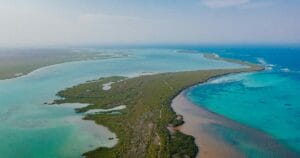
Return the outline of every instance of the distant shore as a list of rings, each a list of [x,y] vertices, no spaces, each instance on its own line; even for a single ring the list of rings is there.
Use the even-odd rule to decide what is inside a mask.
[[[58,50],[53,50],[54,52],[50,51],[45,53],[40,53],[44,50],[37,51],[39,50],[31,50],[34,52],[26,52],[24,49],[24,52],[20,51],[21,52],[9,52],[12,54],[6,55],[0,54],[0,80],[4,80],[9,79],[20,77],[28,74],[41,68],[58,64],[69,62],[83,61],[92,60],[97,60],[115,58],[120,58],[127,57],[127,54],[119,54],[115,53],[109,54],[98,52],[99,53],[89,52],[74,52],[70,51],[64,52],[65,51],[59,52],[55,52]]]

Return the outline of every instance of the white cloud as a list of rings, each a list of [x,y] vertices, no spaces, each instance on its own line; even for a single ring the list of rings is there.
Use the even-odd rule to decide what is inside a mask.
[[[247,3],[251,0],[201,0],[202,3],[206,6],[210,8],[219,8],[230,7],[239,6]]]
[[[239,7],[242,9],[254,9],[261,8],[265,8],[273,6],[278,2],[275,1],[255,1],[257,2],[248,3]]]

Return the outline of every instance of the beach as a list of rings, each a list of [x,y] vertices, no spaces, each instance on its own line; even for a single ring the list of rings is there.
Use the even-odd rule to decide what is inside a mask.
[[[212,158],[229,157],[233,158],[238,157],[242,157],[241,153],[231,148],[223,142],[217,140],[214,136],[209,133],[205,132],[204,125],[212,123],[221,123],[216,119],[221,119],[216,115],[211,114],[207,111],[197,107],[194,105],[184,97],[184,91],[177,96],[173,100],[171,105],[174,111],[178,114],[183,115],[185,123],[182,125],[175,128],[186,134],[191,135],[195,138],[195,144],[199,147],[199,151],[197,155],[198,158],[201,157]]]
[[[297,154],[283,146],[269,136],[261,132],[228,119],[214,113],[210,112],[205,109],[195,105],[188,100],[185,96],[186,89],[173,99],[171,106],[176,113],[183,116],[184,124],[175,128],[185,134],[193,136],[195,138],[195,142],[198,147],[199,151],[196,157],[207,158],[212,158],[229,157],[234,158],[239,157],[247,157],[249,153],[246,154],[240,147],[246,144],[248,148],[258,151],[251,153],[256,157],[297,157]],[[220,136],[224,129],[224,133],[230,131],[229,137],[228,139],[226,134]]]

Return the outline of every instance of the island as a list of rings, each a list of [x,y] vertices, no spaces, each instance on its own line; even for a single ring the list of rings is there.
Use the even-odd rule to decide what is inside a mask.
[[[159,157],[163,158],[174,157],[195,157],[199,151],[199,147],[195,143],[194,138],[179,131],[176,127],[184,124],[184,117],[175,113],[171,106],[172,100],[185,89],[194,85],[205,82],[212,78],[228,74],[263,70],[263,66],[236,60],[220,58],[214,55],[207,54],[206,57],[218,60],[223,60],[236,63],[243,65],[243,68],[231,69],[226,69],[204,70],[156,74],[150,75],[143,75],[138,77],[130,78],[119,76],[108,77],[86,82],[61,91],[56,94],[62,98],[54,100],[53,104],[76,103],[83,103],[89,105],[75,110],[80,113],[85,113],[91,110],[100,109],[109,109],[123,105],[127,106],[119,110],[89,113],[86,114],[83,119],[95,121],[97,124],[105,126],[117,135],[118,142],[113,148],[99,147],[94,150],[83,153],[83,156],[90,158],[97,157],[115,158],[118,157],[149,157],[154,158]],[[110,88],[102,88],[106,83],[110,83]]]

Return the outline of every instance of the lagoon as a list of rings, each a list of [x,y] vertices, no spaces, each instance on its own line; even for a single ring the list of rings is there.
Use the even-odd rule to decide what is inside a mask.
[[[117,139],[108,139],[116,136],[103,126],[96,126],[91,122],[81,120],[82,114],[76,114],[72,105],[66,106],[45,105],[44,102],[50,102],[57,98],[55,94],[59,91],[82,82],[108,76],[120,75],[130,77],[150,73],[172,72],[193,70],[208,69],[237,68],[241,67],[240,65],[213,60],[205,58],[199,53],[182,53],[173,49],[130,49],[126,50],[117,50],[121,54],[128,54],[122,58],[117,58],[71,62],[49,66],[34,71],[24,76],[0,81],[0,118],[1,122],[0,127],[0,153],[1,157],[29,157],[33,158],[74,157],[80,157],[81,154],[100,146],[105,146],[110,147],[116,144]],[[108,52],[111,50],[104,50]]]

